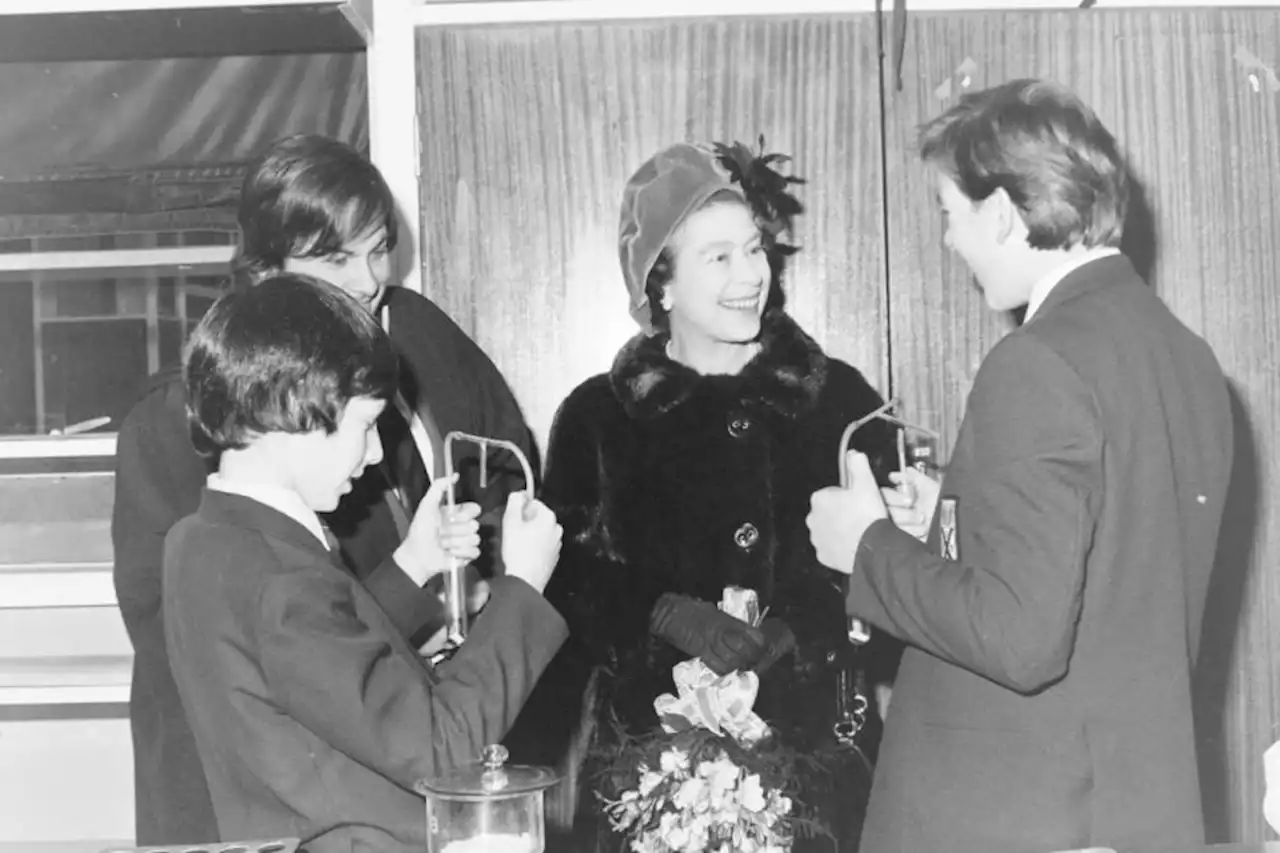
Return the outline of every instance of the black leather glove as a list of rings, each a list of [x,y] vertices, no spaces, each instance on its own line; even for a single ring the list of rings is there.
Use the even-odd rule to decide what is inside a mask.
[[[764,639],[765,645],[765,650],[763,654],[753,667],[756,674],[762,674],[777,661],[796,650],[797,646],[796,638],[788,625],[782,619],[770,618],[764,620],[759,629]]]
[[[699,658],[717,675],[752,667],[766,651],[765,637],[760,630],[720,610],[712,603],[682,595],[669,593],[662,596],[651,611],[650,626],[652,633],[666,640],[688,655]]]

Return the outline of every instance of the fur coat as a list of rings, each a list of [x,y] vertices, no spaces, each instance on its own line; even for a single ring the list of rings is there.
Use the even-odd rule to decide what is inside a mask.
[[[665,338],[637,336],[620,351],[610,372],[586,380],[564,401],[553,424],[543,495],[564,526],[562,557],[545,593],[569,623],[572,638],[542,682],[508,742],[518,757],[548,765],[562,756],[589,672],[601,673],[596,713],[602,719],[610,712],[637,734],[657,728],[653,699],[674,689],[670,671],[685,655],[648,631],[650,609],[661,594],[674,591],[718,603],[727,584],[755,589],[768,616],[784,618],[797,638],[798,650],[764,673],[755,710],[803,747],[834,739],[836,673],[850,647],[838,575],[817,563],[805,523],[813,491],[838,483],[839,440],[847,424],[883,404],[882,398],[855,368],[831,358],[781,310],[765,314],[759,354],[737,375],[704,376],[666,357]],[[855,434],[851,445],[868,454],[881,480],[895,465],[895,434],[886,423],[874,420]],[[896,648],[883,639],[866,647],[860,658],[873,669],[891,665]],[[602,721],[596,736],[609,736]]]

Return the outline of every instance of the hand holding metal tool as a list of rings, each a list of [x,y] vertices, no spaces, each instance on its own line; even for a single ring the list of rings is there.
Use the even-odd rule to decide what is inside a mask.
[[[451,512],[456,504],[456,489],[453,446],[457,440],[479,446],[479,474],[480,488],[484,489],[488,482],[488,456],[491,449],[504,449],[511,453],[520,465],[525,479],[524,518],[528,521],[533,511],[533,492],[535,480],[530,462],[519,446],[510,441],[474,435],[459,431],[454,431],[447,434],[444,440],[445,476],[451,481],[447,493],[447,507]],[[448,641],[436,657],[441,660],[450,656],[464,640],[468,630],[468,617],[467,594],[465,586],[466,564],[455,558],[450,560],[445,587],[445,601],[448,621],[447,625]]]
[[[912,424],[892,414],[892,410],[900,406],[900,400],[893,398],[880,407],[852,422],[844,429],[838,450],[837,464],[842,488],[847,488],[849,484],[845,456],[852,436],[865,425],[878,419],[903,428],[897,435],[897,446],[900,470],[905,470],[907,466],[907,457],[905,445],[905,432],[910,431],[929,437],[930,441],[928,446],[932,447],[939,434],[925,427]],[[861,620],[850,617],[847,636],[852,644],[861,646],[870,640],[870,628]]]

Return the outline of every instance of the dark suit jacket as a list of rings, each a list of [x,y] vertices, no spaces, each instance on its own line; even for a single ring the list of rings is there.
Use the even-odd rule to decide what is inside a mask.
[[[175,522],[196,510],[208,470],[190,444],[181,371],[173,368],[154,377],[147,392],[122,422],[118,438],[112,527],[115,589],[135,653],[130,711],[134,751],[137,842],[146,845],[217,841],[215,821],[188,724],[183,715],[166,654],[161,599],[161,560],[164,537]],[[509,439],[532,452],[529,433],[512,394],[493,363],[438,307],[414,292],[396,288],[388,292],[392,338],[408,369],[401,373],[406,397],[432,420],[440,437],[456,429]],[[440,624],[442,613],[435,590],[419,590],[390,558],[400,539],[392,516],[381,495],[386,485],[377,469],[370,469],[327,521],[340,540],[349,566],[407,635],[423,640]],[[495,485],[482,495],[491,517],[504,502],[508,489],[521,485],[512,465],[497,460]],[[389,460],[404,448],[386,447]],[[472,497],[463,488],[461,499]]]
[[[310,853],[365,851],[420,853],[426,845],[424,804],[412,790],[415,782],[478,760],[485,745],[500,742],[538,677],[567,636],[567,626],[546,600],[523,581],[505,577],[494,582],[491,599],[459,653],[436,670],[429,666],[363,586],[332,562],[324,544],[297,522],[250,498],[206,490],[198,513],[177,523],[165,540],[164,603],[167,644],[178,688],[192,725],[223,839],[301,837]]]
[[[1192,718],[1190,679],[1231,466],[1233,437],[1227,385],[1209,346],[1177,320],[1122,256],[1091,261],[1062,280],[1030,321],[997,344],[979,370],[941,492],[958,500],[959,562],[940,559],[937,520],[927,547],[883,520],[870,526],[858,551],[848,598],[849,610],[907,641],[888,719],[863,839],[862,853],[1027,853],[1101,845],[1130,853],[1204,841]]]

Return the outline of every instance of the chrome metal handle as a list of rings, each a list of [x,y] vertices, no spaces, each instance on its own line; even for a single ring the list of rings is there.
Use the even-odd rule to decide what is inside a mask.
[[[488,453],[491,448],[500,448],[509,451],[520,464],[525,482],[525,493],[524,518],[529,519],[533,506],[534,477],[531,464],[519,446],[510,441],[471,434],[460,431],[451,431],[444,438],[445,475],[450,480],[446,495],[448,508],[452,510],[456,505],[456,485],[453,480],[455,474],[452,449],[455,441],[467,442],[480,447],[480,477],[481,489],[487,484],[488,464]],[[455,649],[465,639],[469,626],[465,580],[465,564],[456,559],[451,559],[447,578],[445,599],[448,621],[449,646]]]

